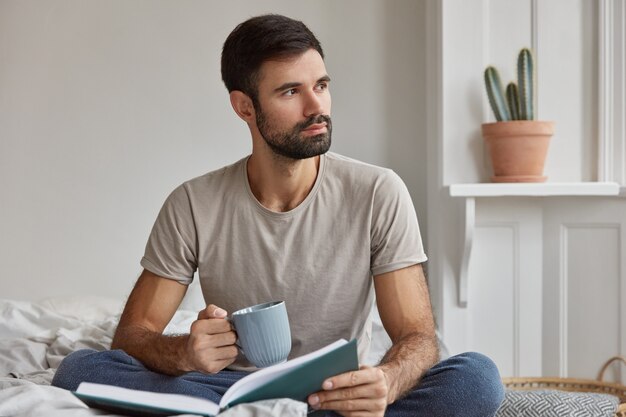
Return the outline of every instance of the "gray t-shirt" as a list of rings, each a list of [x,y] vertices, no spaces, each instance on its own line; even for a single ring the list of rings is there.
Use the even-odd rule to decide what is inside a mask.
[[[285,300],[292,334],[291,358],[303,355],[341,338],[358,340],[360,361],[367,355],[371,337],[370,311],[373,298],[372,276],[396,270],[426,261],[416,216],[409,193],[401,179],[391,170],[370,165],[333,153],[321,155],[318,175],[310,193],[300,205],[287,212],[273,212],[261,205],[250,190],[247,174],[247,157],[231,165],[185,182],[171,193],[162,207],[149,238],[141,266],[158,275],[189,285],[197,269],[205,302],[222,307],[230,313],[247,306],[274,300]],[[234,369],[250,366],[243,358],[238,358]]]

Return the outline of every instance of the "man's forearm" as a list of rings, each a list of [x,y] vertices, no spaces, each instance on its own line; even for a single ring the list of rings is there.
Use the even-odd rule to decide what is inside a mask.
[[[143,327],[139,326],[126,326],[117,329],[111,347],[113,349],[121,349],[141,362],[148,368],[154,371],[170,375],[179,375],[189,371],[187,364],[186,346],[189,335],[173,336],[166,336]]]
[[[439,358],[439,352],[438,343],[435,335],[420,333],[410,333],[395,343],[387,352],[381,361],[379,367],[384,371],[387,381],[389,389],[388,402],[391,403],[401,398],[409,392],[417,383],[428,369],[438,362]]]

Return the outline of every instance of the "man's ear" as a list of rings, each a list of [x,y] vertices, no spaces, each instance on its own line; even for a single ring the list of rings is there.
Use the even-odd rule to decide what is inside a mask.
[[[253,122],[256,116],[254,107],[251,98],[240,90],[235,90],[230,93],[230,101],[232,106],[234,110],[241,119],[248,123]]]

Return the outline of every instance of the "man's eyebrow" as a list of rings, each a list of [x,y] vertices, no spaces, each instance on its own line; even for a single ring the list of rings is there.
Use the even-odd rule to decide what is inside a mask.
[[[293,88],[298,87],[299,87],[303,84],[299,82],[287,82],[278,87],[274,89],[274,92],[279,92]],[[322,82],[329,82],[331,81],[330,76],[326,75],[317,80],[317,83]]]
[[[289,89],[301,86],[302,84],[303,83],[293,82],[287,82],[289,83],[285,83],[278,87],[274,89],[274,92],[278,92]]]
[[[320,82],[330,82],[331,80],[329,76],[327,75],[326,75],[322,77],[318,80],[318,84]]]

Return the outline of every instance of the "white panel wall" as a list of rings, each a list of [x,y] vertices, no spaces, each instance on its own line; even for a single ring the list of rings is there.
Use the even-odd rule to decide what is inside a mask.
[[[54,2],[31,0],[5,0],[0,3],[0,245],[0,297],[28,299],[67,294],[126,295],[140,270],[139,261],[156,214],[170,190],[185,180],[230,163],[251,152],[248,128],[233,114],[218,70],[222,43],[234,26],[252,15],[276,11],[303,20],[318,35],[325,49],[327,67],[332,79],[334,130],[332,150],[372,163],[394,168],[407,182],[422,224],[426,224],[425,80],[424,69],[425,18],[423,1],[397,0],[391,8],[381,0],[358,0],[309,2],[236,0],[227,2],[142,0],[132,1],[59,0]]]
[[[470,266],[472,280],[468,289],[468,345],[470,350],[482,352],[488,355],[500,365],[500,372],[506,375],[515,375],[519,344],[517,327],[511,324],[519,320],[519,313],[515,287],[519,284],[519,277],[517,273],[519,255],[517,235],[519,231],[515,223],[503,223],[494,222],[479,224],[475,237],[476,246]]]
[[[622,198],[594,197],[508,197],[504,198],[478,198],[476,206],[476,222],[469,268],[467,305],[457,321],[445,321],[446,333],[462,332],[463,338],[452,339],[459,343],[453,349],[481,351],[495,360],[503,376],[528,376],[539,375],[584,378],[594,378],[603,363],[611,357],[626,353],[626,246],[626,200]],[[625,375],[617,364],[610,368],[605,379],[624,382]]]
[[[623,304],[626,299],[626,246],[626,201],[620,198],[580,199],[570,198],[550,201],[545,204],[544,233],[546,244],[545,258],[551,260],[546,263],[544,308],[545,312],[544,329],[544,372],[554,375],[581,377],[594,376],[609,357],[626,352],[626,309]],[[613,380],[624,380],[619,366],[613,366],[608,376]]]
[[[547,157],[545,173],[551,181],[590,181],[597,180],[597,93],[598,44],[597,33],[597,2],[582,0],[554,0],[552,1],[537,1],[537,45],[538,119],[555,121],[555,133],[552,139]]]
[[[468,341],[466,349],[484,352],[495,360],[503,375],[537,375],[541,373],[542,327],[542,272],[543,250],[542,244],[541,209],[534,201],[525,199],[488,199],[478,199],[476,210],[477,216],[475,234],[469,268],[468,305],[465,315],[468,323]]]
[[[431,270],[440,280],[433,297],[439,324],[452,353],[478,349],[495,359],[504,376],[556,375],[594,378],[603,362],[615,354],[626,354],[626,319],[623,304],[626,299],[624,231],[626,224],[626,200],[622,198],[507,197],[475,199],[476,221],[467,279],[467,308],[459,303],[461,269],[464,261],[465,199],[449,197],[446,185],[489,181],[490,170],[480,133],[480,123],[493,120],[485,97],[482,75],[487,64],[498,66],[505,81],[513,79],[516,55],[521,47],[530,46],[535,50],[537,61],[539,119],[556,120],[556,133],[552,140],[545,171],[550,182],[597,181],[599,162],[598,145],[599,110],[598,3],[581,0],[532,1],[446,0],[430,2],[431,18],[439,19],[428,27],[434,44],[430,51],[429,96],[436,110],[430,120],[429,171],[434,183],[429,184],[430,217]],[[620,179],[625,165],[622,135],[609,137],[613,169],[604,179]],[[623,133],[623,78],[617,77],[618,86],[612,99],[613,132]],[[614,50],[621,51],[624,24],[611,29]],[[607,71],[614,75],[623,65],[623,51]],[[626,22],[621,4],[612,20]],[[610,378],[625,381],[614,366]]]
[[[600,151],[600,178],[604,180],[613,180],[626,185],[626,47],[626,1],[614,1],[602,3],[599,20],[604,23],[601,31],[601,58],[606,60],[608,65],[604,65],[599,68],[599,73],[601,81],[600,104],[601,113],[600,128],[601,136]]]
[[[442,2],[442,14],[445,18],[442,29],[441,57],[442,63],[442,93],[443,99],[441,111],[442,122],[441,127],[443,135],[441,161],[442,177],[443,185],[461,182],[479,182],[483,174],[483,148],[480,139],[480,124],[483,120],[483,93],[482,74],[484,62],[483,32],[486,16],[482,8],[482,2],[476,1],[453,0]]]
[[[566,374],[576,377],[593,374],[601,366],[602,361],[620,351],[620,289],[619,270],[622,265],[619,257],[621,250],[620,246],[621,224],[591,224],[579,223],[563,226],[564,263],[567,269],[565,275],[566,295],[565,300],[567,321],[564,330],[567,335],[565,342],[567,349]],[[594,360],[579,360],[592,355]]]

